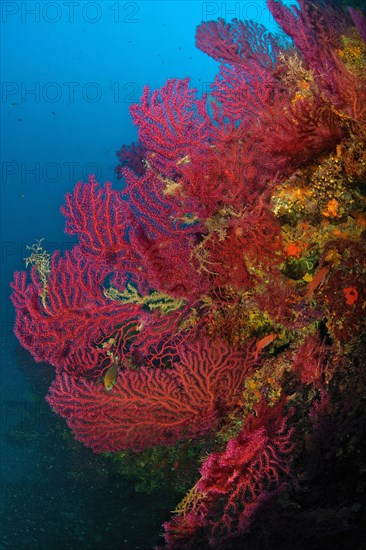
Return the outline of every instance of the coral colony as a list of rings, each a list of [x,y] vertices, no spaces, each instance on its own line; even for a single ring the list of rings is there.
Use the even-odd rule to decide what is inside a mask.
[[[358,522],[357,481],[352,478],[340,488],[336,478],[349,465],[358,480],[362,469],[365,384],[366,240],[365,189],[366,163],[366,22],[361,8],[299,0],[298,8],[270,0],[268,7],[288,37],[271,35],[260,23],[236,21],[206,21],[197,28],[197,46],[221,64],[209,93],[201,98],[186,80],[170,80],[159,90],[145,89],[140,102],[130,110],[139,133],[138,144],[121,148],[117,173],[126,182],[122,189],[99,184],[93,176],[70,192],[62,209],[68,234],[77,236],[78,242],[69,253],[48,255],[39,242],[29,248],[30,282],[26,272],[16,273],[12,284],[17,338],[36,360],[54,365],[56,376],[46,397],[51,407],[66,420],[75,437],[96,452],[110,452],[120,470],[140,470],[140,476],[172,484],[185,495],[165,527],[165,548],[238,548],[257,524],[258,533],[274,514],[281,525],[281,513],[305,528],[325,522],[319,534],[350,528]],[[328,484],[329,502],[321,501],[323,483]],[[314,520],[316,506],[329,511]]]

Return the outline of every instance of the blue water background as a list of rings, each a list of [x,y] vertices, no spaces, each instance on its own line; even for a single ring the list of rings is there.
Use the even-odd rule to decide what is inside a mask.
[[[116,152],[121,145],[137,140],[137,131],[130,120],[129,107],[138,100],[146,83],[153,89],[162,86],[168,78],[184,78],[190,75],[192,86],[205,93],[219,65],[195,47],[195,28],[201,21],[223,17],[228,21],[234,17],[254,19],[273,29],[272,19],[262,0],[241,2],[155,1],[131,2],[75,2],[72,10],[67,2],[1,2],[2,99],[1,106],[1,379],[1,485],[2,535],[0,548],[115,548],[152,548],[158,540],[161,522],[167,519],[174,503],[169,501],[169,495],[146,496],[135,492],[131,481],[114,475],[109,460],[73,442],[63,431],[64,424],[50,410],[43,398],[55,373],[50,366],[35,364],[30,354],[21,349],[12,331],[14,314],[9,298],[9,284],[14,271],[24,269],[24,259],[28,254],[26,247],[42,237],[48,251],[69,249],[74,241],[63,233],[64,221],[60,211],[64,195],[73,189],[75,182],[94,172],[101,183],[111,179],[117,187],[122,184],[115,178]]]

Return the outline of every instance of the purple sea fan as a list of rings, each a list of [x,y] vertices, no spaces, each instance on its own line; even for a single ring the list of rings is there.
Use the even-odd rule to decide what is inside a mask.
[[[188,513],[177,516],[165,524],[167,548],[194,548],[205,540],[213,548],[223,548],[245,532],[255,515],[265,503],[283,489],[287,479],[291,478],[290,461],[291,453],[294,447],[292,440],[293,429],[288,427],[289,415],[282,415],[282,403],[271,411],[264,409],[258,412],[258,416],[247,422],[240,433],[229,441],[224,452],[211,453],[201,468],[201,477],[195,488],[196,498],[192,497],[192,506]],[[180,546],[181,541],[186,541],[188,532],[191,546]]]

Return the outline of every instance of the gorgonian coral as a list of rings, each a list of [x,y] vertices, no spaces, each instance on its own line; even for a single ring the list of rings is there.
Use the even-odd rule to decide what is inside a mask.
[[[197,483],[178,507],[176,517],[165,524],[167,547],[235,548],[254,520],[282,490],[287,490],[287,503],[294,497],[295,479],[310,481],[317,429],[312,419],[340,413],[344,387],[362,401],[361,351],[364,332],[365,287],[366,59],[363,12],[354,9],[347,11],[326,2],[299,1],[299,5],[289,7],[277,1],[268,2],[270,10],[289,38],[285,40],[269,33],[263,26],[249,22],[204,22],[197,29],[197,46],[222,64],[208,94],[200,97],[187,80],[170,80],[158,91],[144,90],[140,103],[130,108],[139,133],[138,144],[120,149],[118,173],[126,185],[118,191],[109,182],[102,186],[92,176],[68,194],[62,211],[66,218],[66,232],[79,238],[73,251],[48,257],[39,243],[30,249],[31,278],[24,272],[15,274],[13,286],[17,338],[36,360],[54,364],[57,375],[47,398],[54,410],[64,417],[77,438],[97,452],[132,450],[139,452],[161,445],[171,447],[185,440],[188,450],[194,439],[202,446],[202,465],[197,464]],[[347,379],[347,365],[355,373],[354,382]],[[337,441],[324,435],[322,441]]]

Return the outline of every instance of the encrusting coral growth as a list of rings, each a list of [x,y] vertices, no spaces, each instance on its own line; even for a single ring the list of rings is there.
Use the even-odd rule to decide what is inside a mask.
[[[76,437],[96,452],[111,452],[122,471],[137,471],[131,464],[150,465],[142,476],[163,480],[165,472],[174,471],[178,486],[188,492],[165,527],[165,548],[187,549],[196,548],[264,548],[263,517],[275,540],[285,521],[296,516],[297,527],[307,534],[313,521],[311,511],[324,497],[318,479],[323,475],[334,503],[336,477],[350,462],[359,479],[364,449],[363,427],[366,416],[362,404],[365,397],[366,225],[365,202],[366,162],[366,21],[359,6],[345,8],[339,3],[300,0],[297,7],[270,0],[267,5],[288,38],[277,38],[259,24],[234,20],[201,23],[196,32],[197,46],[221,64],[209,94],[201,98],[187,80],[169,80],[161,90],[145,89],[140,103],[130,108],[139,132],[139,143],[120,149],[117,173],[126,183],[121,190],[99,185],[92,176],[65,197],[66,233],[77,235],[79,243],[69,252],[48,256],[39,243],[30,248],[31,282],[25,272],[15,274],[12,299],[17,313],[15,331],[22,345],[38,360],[53,364],[57,373],[46,400],[65,419]],[[330,504],[319,537],[356,524],[360,517],[354,477],[342,491],[343,516]],[[315,500],[297,503],[307,489]]]

